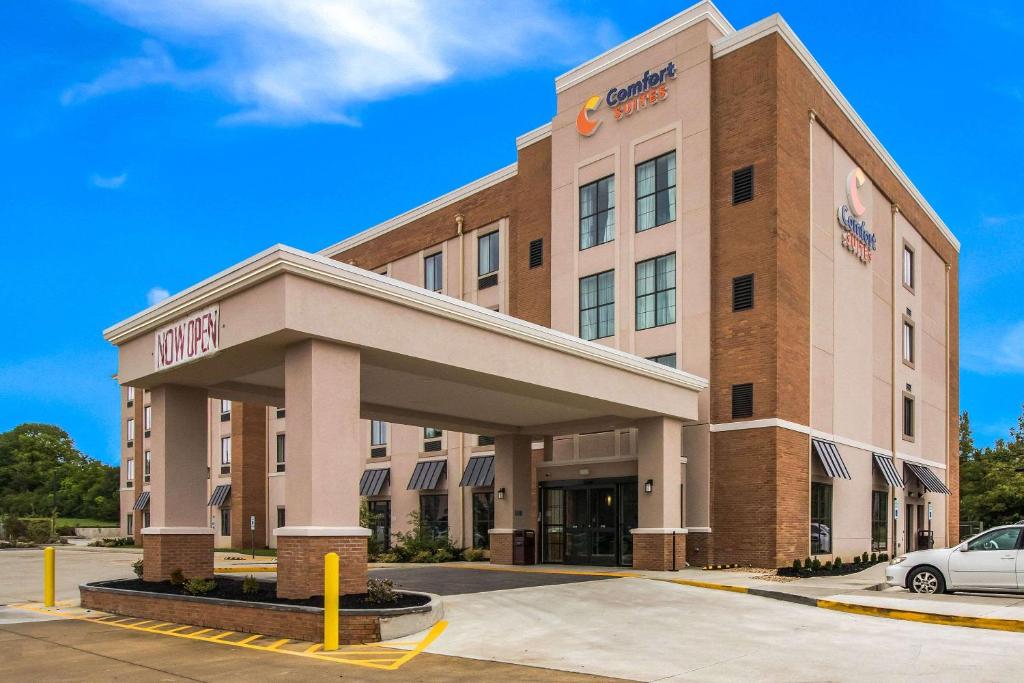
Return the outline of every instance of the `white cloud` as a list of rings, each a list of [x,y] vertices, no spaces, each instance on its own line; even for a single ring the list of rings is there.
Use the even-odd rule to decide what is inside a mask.
[[[123,173],[115,176],[103,176],[95,174],[91,177],[91,182],[95,187],[103,189],[118,189],[123,186],[127,178],[127,173]]]
[[[62,99],[67,105],[110,93],[156,84],[210,89],[239,106],[239,110],[225,119],[230,122],[300,123],[305,122],[353,123],[350,112],[353,105],[392,97],[460,76],[471,78],[530,64],[572,64],[600,52],[614,37],[608,22],[575,17],[538,0],[518,0],[510,3],[464,0],[192,0],[185,11],[177,0],[85,0],[89,5],[155,37],[143,44],[143,55],[123,60],[93,81],[68,88]],[[192,66],[182,67],[163,45],[188,54]]]
[[[962,337],[961,360],[965,369],[982,374],[1024,374],[1024,320],[1012,324],[984,329],[975,329]]]
[[[147,293],[147,300],[149,305],[151,306],[155,305],[168,298],[170,294],[168,290],[158,286],[154,286]]]

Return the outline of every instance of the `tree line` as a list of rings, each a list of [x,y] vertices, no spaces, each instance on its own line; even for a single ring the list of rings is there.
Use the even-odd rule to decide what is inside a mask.
[[[982,522],[985,528],[997,525],[1017,522],[1024,519],[1024,406],[1015,426],[1011,428],[1007,439],[1000,438],[991,447],[977,448],[974,442],[968,413],[964,411],[960,417],[959,436],[960,484],[960,519],[964,522]]]
[[[55,425],[26,423],[0,434],[0,512],[22,516],[48,516],[89,518],[101,520],[117,520],[119,516],[119,468],[107,465],[80,452],[67,432]]]

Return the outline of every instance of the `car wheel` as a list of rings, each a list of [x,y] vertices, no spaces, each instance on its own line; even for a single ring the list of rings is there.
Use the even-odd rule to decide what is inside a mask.
[[[911,592],[925,594],[939,594],[945,592],[944,579],[939,571],[931,567],[921,567],[913,571],[908,578],[907,585]]]

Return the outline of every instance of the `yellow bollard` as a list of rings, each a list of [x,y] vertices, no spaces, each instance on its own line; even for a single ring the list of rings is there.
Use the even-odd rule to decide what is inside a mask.
[[[339,557],[337,553],[332,552],[325,555],[324,578],[324,632],[323,651],[329,651],[338,650],[339,639]]]
[[[53,547],[46,547],[44,550],[44,607],[52,607],[55,605],[55,552]]]

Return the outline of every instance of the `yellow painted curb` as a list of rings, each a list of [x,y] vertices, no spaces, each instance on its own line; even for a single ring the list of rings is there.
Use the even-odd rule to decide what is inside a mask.
[[[252,567],[236,566],[232,566],[230,567],[216,567],[214,570],[215,573],[245,573],[268,572],[277,572],[277,567],[259,566]]]
[[[1024,632],[1024,621],[940,614],[862,605],[826,600],[817,600],[817,607],[848,613],[933,624],[1015,632]]]
[[[684,579],[670,579],[667,581],[686,586],[746,594],[749,588],[742,586],[720,584]]]
[[[526,570],[514,569],[501,566],[485,565],[476,566],[468,565],[439,564],[438,566],[453,569],[468,569],[484,571],[493,571],[511,573],[532,574],[574,575],[619,578],[643,578],[642,575],[628,572],[595,572],[575,570],[545,569],[532,569]]]

